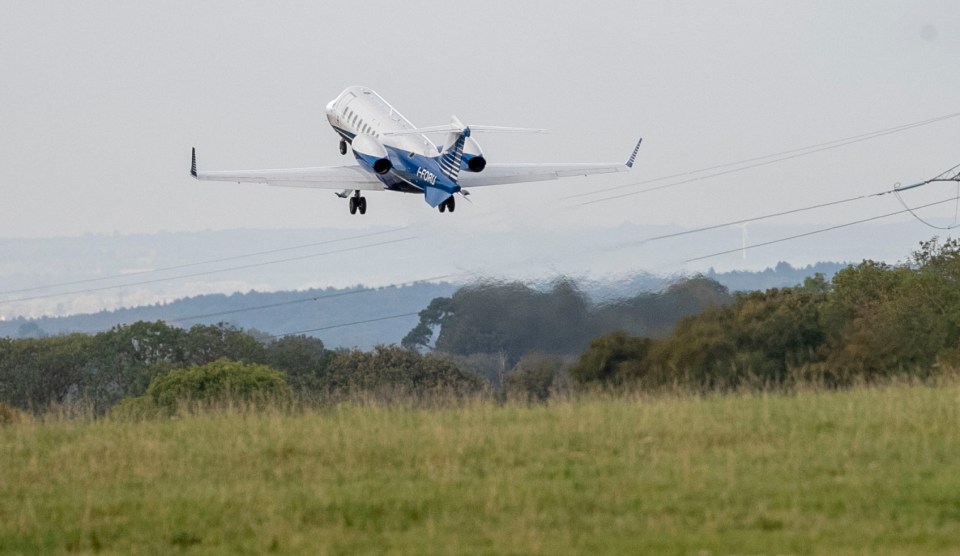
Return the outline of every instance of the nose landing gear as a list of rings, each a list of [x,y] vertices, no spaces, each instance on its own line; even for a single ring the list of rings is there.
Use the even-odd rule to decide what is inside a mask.
[[[339,145],[339,150],[341,155],[345,155],[347,152],[347,144],[345,140],[341,138]]]

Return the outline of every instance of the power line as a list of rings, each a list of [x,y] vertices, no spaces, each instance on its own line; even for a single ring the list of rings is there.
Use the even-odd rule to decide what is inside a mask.
[[[79,290],[4,300],[0,301],[0,305],[18,302],[66,296],[121,288],[196,277],[237,270],[242,270],[270,265],[301,260],[385,245],[401,242],[416,238],[418,236],[411,236],[402,238],[363,245],[288,258],[248,264],[201,272],[192,273],[109,286],[104,286]]]
[[[458,274],[446,274],[398,283],[387,285],[389,286],[363,288],[323,295],[314,296],[279,302],[216,312],[168,319],[172,322],[179,322],[216,317],[251,311],[267,309],[315,301],[321,301],[327,299],[354,295],[392,287],[402,287],[412,285],[419,283],[452,278]]]
[[[741,252],[745,250],[774,244],[788,241],[843,228],[898,215],[910,212],[910,209],[893,212],[832,226],[795,235],[760,243],[743,246],[737,248],[714,253],[693,258],[682,261],[685,263],[693,262],[727,254]],[[954,196],[947,199],[915,207],[914,210],[935,206],[955,201]]]
[[[402,318],[419,315],[419,312],[413,312],[411,313],[407,313],[350,322],[303,330],[279,334],[271,336],[273,338],[278,338],[282,337],[309,333],[356,325]]]
[[[614,187],[574,195],[562,198],[568,199],[634,187],[674,178],[693,175],[717,169],[755,162],[746,166],[726,170],[640,190],[583,202],[574,206],[584,206],[651,192],[711,178],[722,176],[806,156],[892,134],[936,123],[960,116],[960,112],[939,117],[848,138],[818,144],[774,154],[723,164],[701,169]],[[776,157],[771,160],[765,159]]]
[[[90,283],[128,277],[162,272],[235,260],[301,249],[334,243],[376,236],[401,231],[409,227],[405,227],[335,239],[293,246],[237,255],[233,256],[194,262],[153,269],[71,281],[0,292],[0,295],[8,295],[32,291]]]
[[[732,221],[722,223],[648,238],[639,241],[632,244],[641,244],[713,230],[735,225],[748,223],[823,208],[844,204],[888,194],[895,190],[889,190],[881,192],[867,195],[863,195],[799,208]]]
[[[960,172],[956,172],[960,165],[957,165],[930,179],[914,184],[902,187],[898,184],[893,191],[900,204],[918,221],[931,228],[939,230],[951,230],[957,227],[958,217],[960,217]],[[906,203],[901,197],[900,192],[924,186],[931,183],[938,182],[949,182],[947,181],[957,182],[957,194],[955,198],[957,204],[955,208],[954,221],[952,225],[948,226],[940,226],[933,224],[916,214]]]

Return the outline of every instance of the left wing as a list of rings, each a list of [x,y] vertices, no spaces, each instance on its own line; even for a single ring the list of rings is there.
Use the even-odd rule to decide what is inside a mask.
[[[464,188],[517,183],[553,180],[566,177],[581,176],[629,171],[633,167],[642,139],[640,139],[626,163],[569,163],[547,164],[530,163],[524,164],[487,164],[483,171],[479,173],[467,173],[463,172],[459,174],[459,184]]]
[[[384,190],[383,183],[373,174],[358,166],[318,167],[259,170],[215,171],[197,171],[196,154],[194,149],[192,154],[191,175],[199,180],[255,183],[277,186],[327,189]]]

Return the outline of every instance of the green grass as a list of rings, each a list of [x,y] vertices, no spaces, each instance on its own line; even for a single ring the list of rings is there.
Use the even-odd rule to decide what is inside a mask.
[[[960,553],[960,385],[931,387],[903,385],[846,392],[583,400],[533,407],[480,403],[447,410],[345,406],[300,414],[224,412],[149,422],[43,420],[0,427],[0,553],[228,554],[487,553],[845,554]]]

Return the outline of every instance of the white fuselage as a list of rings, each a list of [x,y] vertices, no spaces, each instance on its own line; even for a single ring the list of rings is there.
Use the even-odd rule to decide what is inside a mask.
[[[391,132],[412,130],[417,128],[385,100],[372,90],[361,86],[354,86],[346,89],[326,106],[326,114],[328,121],[335,131],[347,140],[352,141],[353,137],[360,134],[371,135],[386,145],[402,150],[425,156],[435,156],[439,151],[436,145],[425,136],[420,134],[404,135],[384,135]]]

